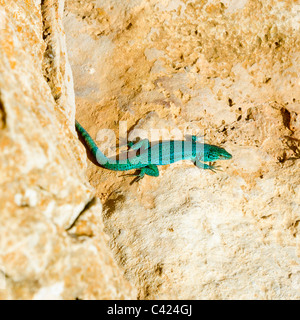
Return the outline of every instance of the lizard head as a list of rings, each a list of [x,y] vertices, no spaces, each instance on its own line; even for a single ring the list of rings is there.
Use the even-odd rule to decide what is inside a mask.
[[[231,157],[233,156],[224,149],[214,145],[205,144],[204,147],[205,160],[208,161],[225,160],[233,158]]]

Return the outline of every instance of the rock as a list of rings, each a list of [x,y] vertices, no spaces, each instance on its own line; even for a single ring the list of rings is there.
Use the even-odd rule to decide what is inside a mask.
[[[121,143],[126,131],[140,130],[151,138],[151,134],[171,134],[172,130],[185,134],[204,135],[207,142],[225,147],[233,156],[232,160],[219,163],[224,171],[216,174],[198,169],[192,163],[184,162],[160,168],[160,178],[146,177],[137,184],[130,185],[132,178],[96,167],[92,162],[87,163],[89,179],[104,203],[104,222],[115,257],[124,270],[127,278],[138,290],[140,299],[300,299],[300,244],[299,240],[300,222],[300,151],[299,31],[299,22],[296,3],[290,2],[258,1],[144,1],[82,1],[71,0],[66,2],[64,22],[69,56],[74,78],[78,120],[83,124],[94,138],[102,136],[98,132],[103,129],[112,129]],[[105,142],[98,141],[101,150]]]
[[[122,272],[114,261],[110,250],[106,245],[108,240],[104,233],[101,218],[102,207],[99,201],[95,199],[94,193],[85,176],[85,152],[77,137],[74,128],[74,118],[75,110],[72,80],[64,39],[64,31],[62,25],[62,16],[64,1],[43,1],[42,7],[38,1],[15,0],[4,3],[0,2],[0,173],[0,214],[1,218],[0,231],[0,299],[123,299],[135,297],[134,289],[123,278]]]

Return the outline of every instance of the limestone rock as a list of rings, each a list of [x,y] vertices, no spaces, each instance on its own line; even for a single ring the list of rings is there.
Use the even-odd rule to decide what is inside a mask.
[[[172,299],[300,299],[300,293],[300,186],[300,104],[299,5],[292,1],[198,1],[176,0],[88,1],[71,0],[67,2],[64,20],[70,62],[72,67],[78,112],[77,117],[93,136],[101,139],[100,129],[112,129],[122,143],[119,133],[119,120],[126,121],[127,129],[131,134],[135,128],[149,133],[155,129],[204,135],[207,142],[223,146],[234,155],[231,161],[219,162],[224,171],[217,174],[201,170],[186,162],[174,164],[160,169],[160,178],[146,177],[137,184],[130,185],[131,178],[96,167],[92,162],[87,165],[91,183],[104,203],[104,221],[116,259],[125,271],[127,279],[139,289],[139,298]],[[98,140],[100,148],[107,145]]]
[[[122,273],[116,265],[106,244],[107,238],[104,233],[101,218],[102,206],[94,196],[94,192],[85,177],[84,151],[75,133],[72,117],[75,113],[74,96],[61,19],[64,2],[43,1],[43,5],[38,1],[9,0],[0,2],[0,220],[0,299],[39,299],[43,298],[66,299],[84,299],[91,298],[106,299],[129,298],[135,297],[134,291],[122,277]],[[59,95],[53,94],[56,89]]]

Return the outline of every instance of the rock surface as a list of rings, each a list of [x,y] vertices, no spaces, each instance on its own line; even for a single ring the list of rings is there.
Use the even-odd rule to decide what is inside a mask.
[[[77,117],[104,150],[109,146],[102,141],[102,129],[112,129],[122,142],[123,135],[118,136],[120,121],[126,121],[127,131],[132,134],[134,129],[142,129],[149,133],[154,129],[204,135],[208,142],[220,145],[233,154],[233,160],[220,162],[224,171],[216,174],[198,169],[192,163],[184,162],[160,168],[160,178],[146,177],[137,184],[130,185],[132,178],[122,177],[122,173],[106,171],[88,161],[88,176],[103,202],[105,231],[109,234],[111,247],[128,280],[138,289],[138,297],[144,299],[300,299],[300,293],[300,148],[299,5],[294,1],[241,1],[132,0],[128,1],[70,0],[66,2],[64,22],[69,57],[73,72],[77,107]]]
[[[0,299],[300,299],[300,91],[299,72],[300,60],[299,5],[294,1],[263,1],[231,0],[226,1],[146,0],[117,1],[113,0],[67,0],[63,19],[64,1],[44,0],[0,0]],[[154,140],[189,134],[205,135],[206,142],[220,145],[233,154],[232,160],[220,162],[223,171],[216,174],[198,169],[190,162],[183,162],[160,168],[160,178],[146,177],[138,183],[130,184],[133,178],[99,168],[88,160],[74,130],[75,96],[78,119],[88,130],[105,152],[113,154],[117,151],[111,147],[114,137],[103,142],[103,134],[114,132],[122,145],[126,132],[131,139],[139,132]],[[89,180],[97,192],[90,186],[85,175],[86,164]]]
[[[85,153],[75,133],[74,126],[75,105],[71,70],[67,58],[62,19],[64,1],[2,0],[0,4],[0,220],[0,299],[126,299],[136,297],[135,292],[123,276],[113,259],[110,249],[106,245],[107,241],[101,216],[102,208],[101,203],[94,196],[94,192],[85,177]]]

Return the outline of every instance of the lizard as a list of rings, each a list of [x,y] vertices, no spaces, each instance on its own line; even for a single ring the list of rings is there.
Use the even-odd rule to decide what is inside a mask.
[[[198,137],[193,135],[191,141],[183,140],[167,140],[154,143],[150,143],[148,139],[141,140],[134,144],[133,142],[129,142],[127,146],[131,149],[127,152],[125,159],[107,158],[101,151],[88,133],[80,124],[76,119],[75,124],[76,128],[90,152],[100,166],[107,169],[117,171],[125,171],[135,169],[139,169],[140,173],[130,175],[138,177],[133,181],[137,181],[141,179],[146,175],[158,177],[159,175],[158,165],[167,165],[182,160],[190,160],[194,162],[197,167],[204,169],[209,169],[213,171],[218,170],[217,166],[206,164],[202,162],[213,162],[217,160],[222,160],[231,159],[232,155],[224,149],[215,145],[198,142]],[[130,150],[133,150],[134,155],[130,156]]]

